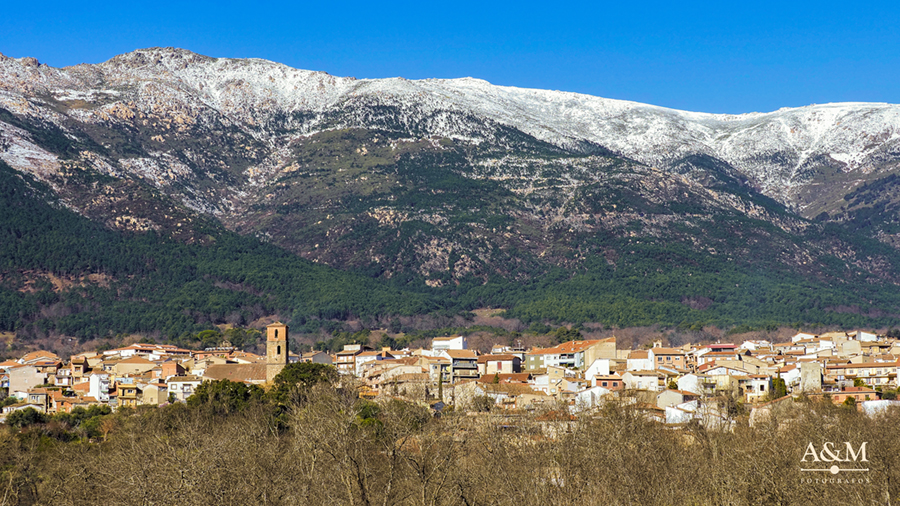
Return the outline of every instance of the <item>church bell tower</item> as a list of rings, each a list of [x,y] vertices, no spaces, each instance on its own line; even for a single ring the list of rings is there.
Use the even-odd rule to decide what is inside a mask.
[[[266,330],[267,340],[266,338],[267,360],[266,379],[267,383],[271,383],[277,375],[288,364],[288,327],[280,322],[276,322],[267,326]]]

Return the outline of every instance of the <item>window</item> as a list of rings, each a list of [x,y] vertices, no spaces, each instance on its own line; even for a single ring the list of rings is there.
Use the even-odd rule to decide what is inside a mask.
[[[609,386],[608,385],[608,382],[604,381],[603,383],[602,381],[602,386],[605,387]]]

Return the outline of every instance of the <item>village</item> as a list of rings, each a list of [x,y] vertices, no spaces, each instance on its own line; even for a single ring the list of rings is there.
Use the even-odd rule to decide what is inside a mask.
[[[674,428],[693,422],[712,429],[728,429],[738,415],[749,415],[751,423],[774,406],[801,397],[822,398],[871,414],[895,404],[900,362],[900,340],[864,331],[795,334],[790,342],[772,343],[762,340],[665,347],[658,341],[643,350],[618,349],[615,338],[567,341],[550,348],[526,348],[495,345],[488,355],[469,349],[466,336],[434,337],[429,349],[372,349],[364,345],[348,345],[332,355],[318,350],[298,355],[288,351],[288,327],[278,322],[267,327],[267,356],[261,356],[237,350],[228,345],[196,351],[160,344],[134,344],[120,348],[71,356],[66,360],[49,352],[39,350],[0,364],[0,386],[9,392],[0,419],[15,411],[30,408],[46,414],[67,413],[78,407],[107,406],[113,410],[147,405],[157,406],[186,401],[203,382],[223,380],[266,386],[287,363],[304,362],[333,365],[344,376],[356,378],[361,399],[398,398],[425,403],[437,411],[449,406],[470,411],[523,412],[539,409],[565,409],[571,418],[597,409],[609,401],[631,403],[651,418]]]

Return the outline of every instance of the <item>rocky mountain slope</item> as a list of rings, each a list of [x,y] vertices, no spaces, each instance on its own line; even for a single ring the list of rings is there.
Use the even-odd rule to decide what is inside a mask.
[[[770,273],[789,272],[835,284],[857,278],[899,281],[893,249],[878,246],[894,243],[897,194],[892,176],[900,162],[900,106],[884,104],[831,104],[740,115],[694,113],[570,93],[495,86],[477,79],[428,80],[341,78],[254,59],[210,58],[179,49],[152,48],[121,55],[103,63],[56,69],[29,58],[0,58],[0,160],[49,184],[68,207],[113,229],[139,232],[154,230],[191,242],[205,242],[196,224],[212,218],[232,230],[276,244],[308,259],[413,286],[445,287],[481,285],[495,278],[527,282],[557,267],[571,273],[628,268],[646,274],[680,267],[717,273],[724,264]],[[828,223],[841,224],[841,234],[828,228]],[[680,247],[687,253],[667,256]]]

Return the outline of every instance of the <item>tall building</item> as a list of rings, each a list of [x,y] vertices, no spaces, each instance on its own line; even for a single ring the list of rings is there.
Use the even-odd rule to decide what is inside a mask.
[[[267,326],[266,334],[267,338],[266,346],[267,350],[266,356],[267,360],[266,379],[267,383],[273,382],[276,375],[278,375],[288,362],[288,327],[280,322],[276,322]]]

